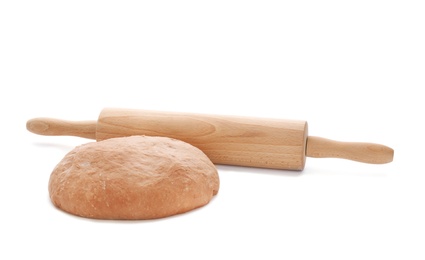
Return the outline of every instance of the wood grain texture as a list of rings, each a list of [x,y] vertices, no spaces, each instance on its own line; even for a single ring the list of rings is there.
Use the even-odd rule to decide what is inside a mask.
[[[394,153],[393,149],[383,145],[371,143],[349,142],[341,142],[313,136],[309,136],[307,143],[306,154],[308,157],[323,158],[339,158],[352,160],[365,163],[380,164],[392,162]]]
[[[305,163],[305,150],[307,135],[307,123],[303,121],[254,118],[208,115],[190,114],[124,109],[104,109],[98,118],[96,138],[98,141],[115,137],[135,135],[161,136],[175,138],[191,144],[199,148],[216,164],[222,164],[294,170],[303,170]]]

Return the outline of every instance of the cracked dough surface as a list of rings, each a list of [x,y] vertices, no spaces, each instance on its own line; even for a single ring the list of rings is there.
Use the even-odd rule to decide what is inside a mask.
[[[69,213],[84,217],[100,219],[152,219],[165,217],[189,211],[207,204],[218,191],[219,187],[219,177],[215,166],[201,150],[187,143],[174,139],[163,137],[132,136],[130,137],[114,138],[98,142],[88,143],[77,147],[67,154],[55,168],[51,174],[49,182],[49,192],[51,200],[55,206]]]

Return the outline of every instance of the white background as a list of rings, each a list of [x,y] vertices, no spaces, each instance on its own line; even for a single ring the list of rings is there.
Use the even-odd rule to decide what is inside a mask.
[[[0,96],[1,108],[0,259],[328,259],[425,259],[425,215],[424,124],[425,48],[425,5],[423,1],[231,1],[88,1],[6,1],[0,1]],[[308,120],[310,134],[339,140],[377,142],[395,149],[394,163],[382,165],[370,165],[335,159],[308,159],[304,172],[297,172],[225,166],[218,166],[221,182],[219,194],[207,206],[183,215],[152,221],[96,221],[73,216],[60,211],[50,204],[47,188],[50,172],[66,153],[89,140],[73,137],[49,137],[33,135],[25,130],[27,119],[40,116],[77,120],[95,120],[103,107],[116,107]]]

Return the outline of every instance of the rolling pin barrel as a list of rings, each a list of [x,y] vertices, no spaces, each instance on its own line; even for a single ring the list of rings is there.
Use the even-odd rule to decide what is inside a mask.
[[[214,163],[221,164],[295,170],[303,170],[305,163],[305,151],[307,135],[307,123],[302,121],[256,118],[204,115],[121,109],[104,109],[101,113],[98,120],[96,138],[99,141],[110,138],[134,135],[162,136],[178,139],[191,144],[203,151]]]

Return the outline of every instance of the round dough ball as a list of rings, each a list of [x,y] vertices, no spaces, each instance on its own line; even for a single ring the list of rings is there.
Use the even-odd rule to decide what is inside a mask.
[[[132,136],[130,137],[114,138],[98,142],[93,142],[77,147],[66,155],[53,171],[50,177],[49,190],[51,200],[56,207],[73,214],[89,218],[106,219],[151,219],[169,216],[189,211],[207,204],[218,191],[219,187],[219,177],[215,166],[201,150],[185,142],[164,137]]]

